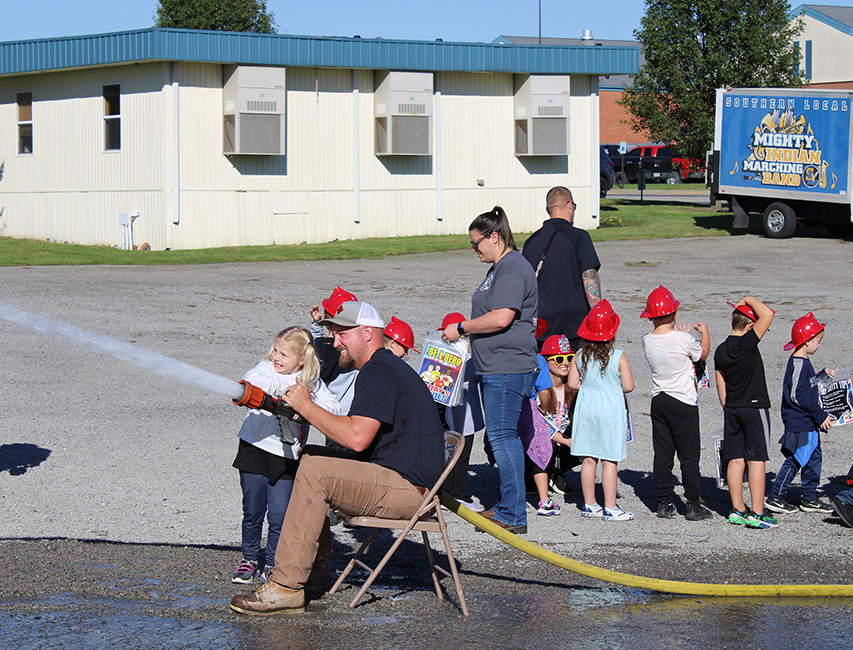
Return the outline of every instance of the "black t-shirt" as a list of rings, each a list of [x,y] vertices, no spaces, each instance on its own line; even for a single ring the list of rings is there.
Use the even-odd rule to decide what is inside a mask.
[[[376,351],[360,370],[356,381],[353,401],[348,415],[373,418],[381,423],[378,434],[369,448],[355,456],[360,460],[371,462],[396,471],[414,485],[431,488],[437,480],[444,468],[444,431],[433,399],[425,384],[413,369],[389,350],[383,348]]]
[[[722,373],[726,386],[726,407],[743,408],[770,408],[770,402],[767,390],[764,367],[758,346],[760,340],[755,332],[751,329],[741,336],[731,335],[717,347],[714,357],[715,370]]]
[[[590,309],[584,288],[582,273],[587,270],[600,268],[600,263],[589,234],[584,230],[575,227],[569,222],[560,218],[546,220],[541,228],[532,234],[525,243],[522,252],[535,271],[543,254],[556,230],[560,230],[554,237],[538,277],[539,301],[538,316],[548,322],[548,329],[539,338],[540,342],[552,335],[564,335],[576,339],[578,328]]]

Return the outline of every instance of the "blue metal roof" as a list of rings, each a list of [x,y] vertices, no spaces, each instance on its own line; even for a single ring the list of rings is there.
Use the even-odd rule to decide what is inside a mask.
[[[541,45],[502,45],[492,44],[259,34],[158,28],[142,30],[0,43],[0,75],[7,75],[147,61],[181,61],[231,64],[390,70],[612,75],[638,73],[639,55],[637,47],[604,47]]]

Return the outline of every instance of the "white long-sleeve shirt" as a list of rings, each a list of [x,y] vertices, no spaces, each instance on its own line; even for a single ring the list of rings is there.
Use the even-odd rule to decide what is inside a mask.
[[[265,451],[281,457],[297,459],[307,439],[310,426],[307,422],[299,424],[260,409],[247,409],[238,437]],[[295,384],[301,373],[283,374],[276,372],[271,362],[263,360],[242,376],[244,380],[274,396],[280,397],[286,388]],[[318,379],[310,392],[313,400],[316,404],[336,415],[340,415],[341,409],[340,404],[323,382]],[[282,439],[282,427],[288,427],[294,439],[294,444],[285,444]]]

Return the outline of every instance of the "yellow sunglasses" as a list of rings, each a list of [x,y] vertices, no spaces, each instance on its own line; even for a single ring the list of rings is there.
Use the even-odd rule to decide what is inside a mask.
[[[574,354],[570,354],[566,355],[562,354],[557,354],[555,355],[547,355],[545,360],[551,361],[553,360],[557,365],[561,365],[565,363],[571,363]]]

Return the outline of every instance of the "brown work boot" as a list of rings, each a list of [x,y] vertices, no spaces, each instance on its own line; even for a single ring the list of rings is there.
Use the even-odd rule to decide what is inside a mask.
[[[235,595],[230,604],[230,609],[243,614],[265,616],[263,615],[300,613],[304,612],[305,598],[303,590],[290,588],[268,581],[252,593]]]
[[[313,566],[305,585],[305,590],[313,594],[322,594],[327,592],[331,589],[332,583],[329,563],[317,563]]]

